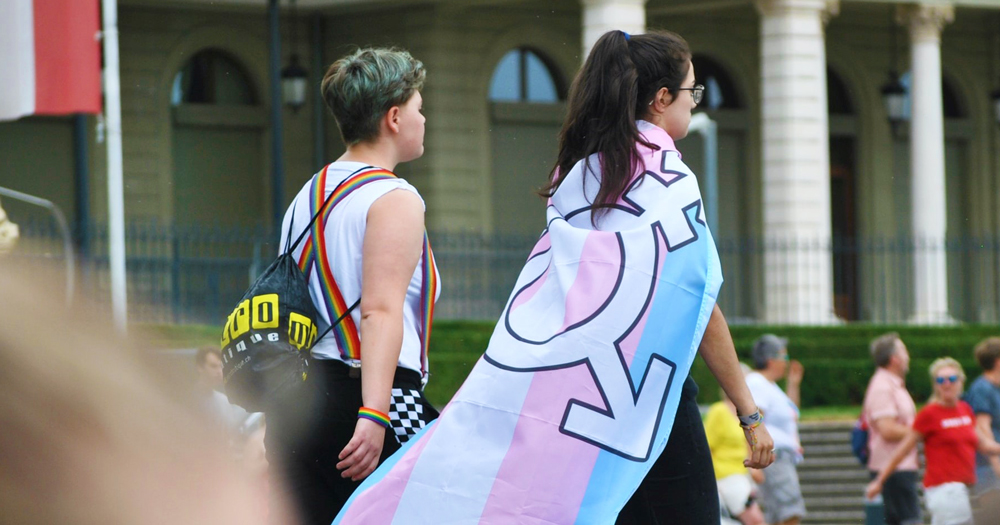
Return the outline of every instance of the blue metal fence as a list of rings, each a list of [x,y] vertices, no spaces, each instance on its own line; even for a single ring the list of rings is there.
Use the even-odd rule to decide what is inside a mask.
[[[767,266],[775,264],[809,274],[809,261],[825,261],[832,273],[834,310],[844,320],[886,323],[904,323],[911,320],[916,283],[913,272],[914,256],[926,249],[944,250],[948,266],[946,274],[950,314],[959,322],[1000,323],[1000,238],[993,237],[950,239],[945,245],[931,246],[906,237],[855,239],[837,239],[832,243],[780,242],[749,238],[717,240],[726,280],[718,301],[732,323],[757,323],[768,319],[766,293],[782,293],[783,287],[764,283]],[[262,228],[187,227],[134,222],[127,230],[127,265],[130,321],[136,322],[221,324],[254,277],[272,261],[277,252],[276,239]],[[535,236],[484,235],[470,233],[432,232],[430,236],[442,277],[443,291],[437,310],[438,319],[469,319],[496,320],[505,304],[522,265],[535,241]],[[92,227],[88,256],[80,262],[78,292],[105,303],[109,295],[106,227]],[[53,225],[46,220],[21,222],[22,241],[10,256],[21,260],[63,262],[63,248]]]

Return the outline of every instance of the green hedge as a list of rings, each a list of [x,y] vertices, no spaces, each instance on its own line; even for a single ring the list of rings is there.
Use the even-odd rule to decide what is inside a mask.
[[[868,381],[875,369],[868,352],[869,342],[877,336],[890,331],[898,332],[908,347],[911,357],[911,372],[907,378],[907,385],[917,402],[925,401],[932,391],[926,370],[934,359],[944,356],[954,357],[962,363],[968,376],[977,377],[979,370],[972,356],[973,346],[986,337],[1000,334],[1000,327],[968,325],[930,328],[902,326],[848,325],[828,327],[784,327],[732,326],[731,330],[740,360],[749,363],[752,342],[763,333],[774,333],[789,338],[789,356],[804,363],[805,373],[801,393],[804,407],[860,404]],[[432,336],[431,365],[432,376],[427,388],[427,396],[436,405],[441,406],[451,397],[486,348],[494,327],[493,323],[461,322],[436,322]],[[697,359],[691,372],[701,389],[698,402],[708,403],[717,401],[719,393],[718,384],[701,359]]]
[[[927,328],[861,325],[826,327],[781,327],[735,326],[731,327],[739,358],[749,363],[752,342],[762,334],[771,332],[788,338],[790,358],[801,361],[806,369],[801,392],[804,407],[860,405],[868,380],[875,369],[867,351],[870,340],[888,331],[898,331],[911,353],[911,372],[907,378],[907,386],[919,404],[929,397],[931,388],[926,369],[935,358],[947,355],[959,359],[969,377],[979,376],[979,370],[972,357],[972,347],[986,337],[1000,334],[1000,327],[967,325],[951,327]],[[434,324],[431,353],[431,379],[426,390],[429,401],[442,407],[453,395],[486,348],[494,328],[494,323],[439,321]],[[221,327],[186,326],[147,326],[141,331],[158,348],[192,347],[201,344],[217,344]],[[701,388],[699,402],[708,403],[718,400],[719,386],[701,359],[697,359],[691,372]]]

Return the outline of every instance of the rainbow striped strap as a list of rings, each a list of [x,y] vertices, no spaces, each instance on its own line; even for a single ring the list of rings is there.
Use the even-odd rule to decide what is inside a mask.
[[[310,210],[313,217],[318,215],[322,218],[313,223],[311,235],[304,247],[299,259],[299,268],[309,277],[314,266],[318,274],[325,307],[337,345],[343,357],[352,360],[360,360],[360,337],[357,325],[349,314],[353,307],[346,302],[333,276],[332,266],[329,261],[325,232],[326,223],[334,207],[359,188],[376,181],[395,179],[395,175],[391,171],[375,168],[354,174],[341,183],[328,197],[325,192],[329,165],[313,179],[310,203]]]
[[[439,280],[439,276],[436,264],[426,231],[425,230],[423,242],[422,265],[421,300],[420,338],[421,348],[421,377],[426,379],[428,368],[428,351],[437,292]]]
[[[325,195],[328,166],[314,177],[311,193],[310,209],[312,216],[322,215],[322,220],[313,221],[311,236],[307,239],[298,261],[299,267],[309,279],[314,265],[320,278],[325,307],[332,325],[329,330],[333,332],[342,356],[348,360],[360,361],[360,335],[350,311],[359,303],[348,305],[334,280],[331,266],[329,262],[325,234],[325,226],[333,208],[354,191],[369,183],[397,178],[392,172],[378,168],[357,172],[341,182],[329,196]],[[421,375],[426,378],[428,367],[428,350],[439,279],[436,264],[426,231],[423,239],[422,262],[420,338],[421,344]]]
[[[373,409],[365,407],[361,407],[358,412],[358,419],[367,419],[377,423],[386,428],[388,428],[390,424],[390,420],[388,415]]]

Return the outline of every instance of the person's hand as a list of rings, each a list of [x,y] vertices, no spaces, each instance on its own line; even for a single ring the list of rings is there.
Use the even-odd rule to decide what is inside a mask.
[[[883,488],[883,483],[878,479],[873,480],[867,485],[865,493],[866,499],[871,500],[875,498],[881,492]]]
[[[793,360],[789,362],[787,378],[789,383],[797,384],[801,384],[803,378],[804,372],[804,367],[798,360]]]
[[[765,481],[766,478],[763,470],[755,469],[749,469],[750,475],[754,483],[758,485],[762,485]]]
[[[337,469],[342,470],[341,476],[356,481],[363,479],[373,472],[377,466],[382,451],[385,433],[386,429],[377,423],[366,418],[359,418],[352,438],[338,456],[341,461],[336,465]]]
[[[774,442],[765,425],[762,423],[755,428],[742,427],[745,437],[750,448],[750,458],[744,461],[744,466],[749,468],[762,469],[770,465],[775,460]]]

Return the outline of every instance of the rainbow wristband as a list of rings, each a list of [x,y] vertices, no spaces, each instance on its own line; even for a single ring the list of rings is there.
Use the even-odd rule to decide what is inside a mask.
[[[753,413],[748,416],[739,416],[738,418],[741,426],[745,428],[756,428],[763,422],[763,418],[761,413],[759,409],[756,409]]]
[[[390,424],[389,416],[383,413],[373,409],[364,407],[361,407],[358,412],[358,417],[361,418],[370,420],[377,423],[383,427],[388,428]]]

